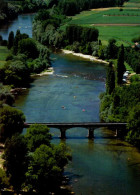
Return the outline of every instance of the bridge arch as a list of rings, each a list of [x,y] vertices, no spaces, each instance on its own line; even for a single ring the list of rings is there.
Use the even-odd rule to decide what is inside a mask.
[[[126,130],[124,129],[126,127],[127,123],[110,123],[94,122],[81,122],[77,123],[36,123],[37,124],[47,125],[50,128],[55,128],[60,130],[60,137],[61,139],[65,139],[66,137],[66,131],[69,129],[78,127],[77,128],[81,127],[79,128],[84,128],[88,129],[88,136],[86,136],[90,139],[94,138],[94,130],[101,127],[115,127],[117,131],[120,127],[121,129],[123,128],[124,130],[122,131]],[[31,125],[35,123],[24,123],[24,127],[27,128]]]

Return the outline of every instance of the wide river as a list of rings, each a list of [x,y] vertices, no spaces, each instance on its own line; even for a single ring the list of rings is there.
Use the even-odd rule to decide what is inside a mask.
[[[100,102],[99,97],[100,93],[105,91],[105,83],[106,69],[105,65],[93,62],[77,57],[60,53],[54,53],[52,56],[52,65],[54,69],[54,74],[52,75],[37,77],[31,85],[30,89],[25,91],[25,93],[16,100],[15,106],[23,111],[26,116],[27,122],[91,122],[100,121],[99,116],[99,110]],[[112,131],[105,128],[102,128],[95,130],[95,140],[88,140],[86,136],[88,132],[86,129],[78,128],[68,129],[66,136],[67,136],[66,143],[71,149],[73,159],[65,169],[65,173],[64,174],[70,178],[69,184],[76,195],[140,195],[140,154],[136,148],[118,139],[110,139],[115,133]],[[12,23],[0,28],[0,33],[6,40],[8,33],[12,30],[21,29],[21,32],[27,32],[31,37],[31,28],[33,16],[25,14],[27,15],[21,15]],[[58,137],[60,134],[59,130],[55,129],[51,129],[53,136],[52,142],[57,144],[61,142]]]

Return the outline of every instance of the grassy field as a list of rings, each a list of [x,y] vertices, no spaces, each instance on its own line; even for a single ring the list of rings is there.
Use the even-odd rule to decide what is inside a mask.
[[[99,32],[99,39],[105,44],[107,44],[109,39],[114,38],[117,40],[118,45],[122,44],[122,42],[125,46],[134,44],[131,42],[132,38],[139,36],[140,32],[140,0],[131,0],[123,5],[125,6],[123,7],[121,12],[119,7],[110,8],[96,9],[95,9],[88,11],[84,11],[79,14],[75,15],[70,22],[70,24],[75,24],[85,26],[95,27],[98,28]],[[136,26],[133,25],[136,24]]]
[[[118,9],[112,9],[108,10],[98,11],[97,12],[93,10],[94,11],[89,11],[89,13],[81,12],[81,14],[74,16],[72,21],[69,23],[74,24],[81,24],[79,25],[88,24],[122,24],[140,24],[140,10],[138,9],[125,9],[122,11],[121,11]]]
[[[8,51],[7,47],[3,46],[0,46],[0,67],[4,65],[5,64],[5,60],[8,54],[9,54],[9,49]]]
[[[132,41],[131,41],[133,37],[135,37],[139,35],[140,33],[140,26],[97,26],[99,27],[95,27],[99,30],[99,39],[103,41],[102,42],[106,45],[109,39],[113,38],[117,40],[117,44],[119,45],[124,44],[124,46],[133,45]]]

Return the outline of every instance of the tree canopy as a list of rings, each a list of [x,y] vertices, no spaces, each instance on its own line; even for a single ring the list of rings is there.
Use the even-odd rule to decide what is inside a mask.
[[[16,133],[21,133],[23,129],[23,126],[25,121],[25,117],[23,113],[21,112],[23,111],[18,110],[15,108],[8,106],[4,106],[4,107],[0,109],[0,140],[3,141],[4,141],[8,138],[13,137],[11,136],[15,134]]]

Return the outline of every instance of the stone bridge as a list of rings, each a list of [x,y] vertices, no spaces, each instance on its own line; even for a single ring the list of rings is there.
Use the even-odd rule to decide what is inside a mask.
[[[90,139],[94,138],[94,130],[101,127],[105,127],[112,128],[116,130],[116,137],[120,135],[121,134],[123,134],[126,129],[126,127],[127,123],[110,123],[94,122],[81,122],[77,123],[24,123],[24,128],[27,128],[34,124],[38,124],[45,125],[50,128],[56,128],[60,130],[60,137],[61,139],[65,139],[66,137],[66,130],[70,129],[71,128],[81,127],[84,128],[88,129],[88,136],[86,136]]]

